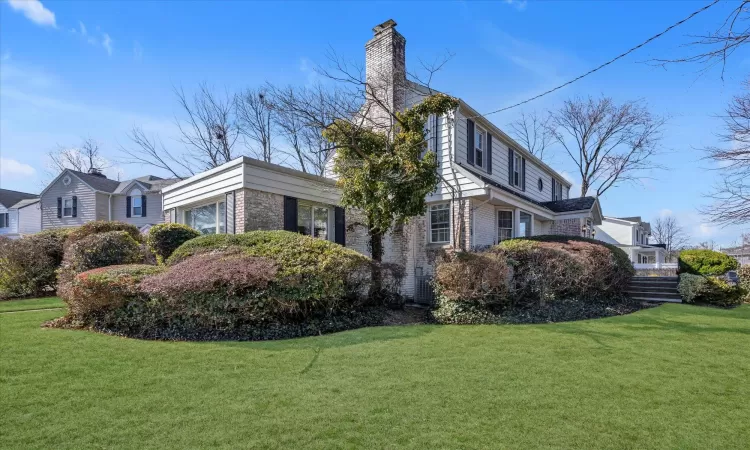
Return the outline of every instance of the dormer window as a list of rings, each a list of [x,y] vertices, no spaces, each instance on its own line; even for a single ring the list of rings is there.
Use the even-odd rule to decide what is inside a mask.
[[[132,204],[132,208],[131,217],[142,217],[142,195],[141,190],[135,189],[131,192]]]
[[[474,162],[477,167],[484,168],[486,167],[486,133],[483,129],[478,126],[475,126],[474,145],[475,147]]]

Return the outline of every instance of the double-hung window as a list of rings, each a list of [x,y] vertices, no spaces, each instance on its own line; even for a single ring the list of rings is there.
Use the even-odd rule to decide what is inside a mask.
[[[475,148],[474,162],[477,167],[484,168],[486,167],[486,133],[483,129],[478,126],[475,126],[474,144]]]
[[[497,211],[498,223],[498,242],[509,239],[513,238],[513,211],[499,210],[501,211]]]
[[[514,153],[513,162],[513,176],[514,186],[521,186],[522,168],[522,158],[518,153]]]
[[[563,193],[563,187],[561,183],[557,181],[556,180],[553,187],[554,191],[553,193],[554,197],[554,200],[558,201],[559,200],[563,200],[563,196],[562,191]]]
[[[446,243],[450,242],[450,204],[448,203],[431,205],[429,211],[430,233],[430,243]]]
[[[73,202],[72,198],[66,198],[64,199],[63,200],[63,217],[72,217],[73,215]]]
[[[142,195],[140,190],[136,189],[131,192],[131,210],[132,208],[131,215],[133,217],[142,217]]]
[[[330,232],[331,208],[327,206],[300,202],[298,204],[297,221],[298,233],[330,241],[332,237]]]
[[[5,228],[9,227],[9,213],[0,213],[0,228]]]

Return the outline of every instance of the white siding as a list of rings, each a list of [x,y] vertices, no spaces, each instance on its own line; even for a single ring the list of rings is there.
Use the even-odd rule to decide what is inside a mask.
[[[41,216],[40,203],[38,202],[17,210],[18,222],[18,233],[22,235],[36,233],[41,231]]]
[[[340,190],[333,185],[307,176],[300,172],[297,176],[250,164],[246,164],[244,170],[244,187],[259,191],[273,193],[325,204],[338,204],[341,196]]]
[[[40,201],[41,206],[42,226],[43,230],[54,228],[78,226],[90,221],[96,220],[98,217],[97,197],[95,191],[76,177],[76,176],[70,175],[71,182],[68,186],[64,186],[61,177],[50,186],[47,189],[43,194]],[[69,198],[73,196],[77,196],[77,217],[69,217],[57,218],[57,197]]]
[[[496,209],[494,205],[486,204],[472,200],[472,207],[474,210],[472,219],[473,235],[473,247],[478,248],[495,245],[497,234],[496,227]]]
[[[612,244],[621,245],[633,245],[633,226],[628,224],[614,222],[607,219],[604,219],[601,225],[596,225],[596,239]]]
[[[177,184],[178,188],[168,189],[163,194],[165,210],[176,207],[199,203],[218,196],[226,192],[232,191],[243,187],[243,163],[237,163],[218,171],[211,175],[191,181],[191,179],[186,180]]]
[[[495,181],[539,202],[552,201],[551,180],[554,175],[558,182],[565,179],[549,171],[536,163],[519,148],[513,148],[526,159],[526,190],[524,191],[519,187],[512,186],[509,182],[508,163],[508,152],[509,146],[502,136],[496,134],[485,120],[481,118],[474,118],[475,123],[492,135],[492,175],[480,168],[472,167],[475,171]],[[470,168],[467,160],[467,115],[459,110],[456,123],[457,143],[456,161]],[[543,184],[543,190],[538,190],[538,182],[541,177]],[[563,187],[563,197],[568,199],[568,189]]]
[[[17,211],[7,209],[4,205],[0,204],[0,214],[8,213],[9,217],[7,226],[0,228],[0,236],[5,235],[15,234],[18,232],[17,229],[18,222],[17,215]]]
[[[147,198],[146,205],[146,211],[147,215],[144,217],[127,217],[127,196],[131,195],[131,191],[137,189],[144,193],[145,191],[142,187],[134,186],[126,192],[112,197],[112,219],[126,222],[134,225],[139,228],[146,225],[162,223],[164,216],[161,205],[162,201],[162,194],[154,193],[146,194]]]

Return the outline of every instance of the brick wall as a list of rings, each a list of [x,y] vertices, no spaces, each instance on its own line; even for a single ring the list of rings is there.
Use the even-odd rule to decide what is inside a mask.
[[[248,189],[236,190],[235,211],[235,221],[236,233],[243,233],[248,231],[261,230],[283,230],[284,222],[284,201],[282,195]]]
[[[583,224],[581,219],[577,218],[572,219],[567,219],[557,220],[551,225],[549,233],[554,235],[577,236],[581,237],[581,232]]]

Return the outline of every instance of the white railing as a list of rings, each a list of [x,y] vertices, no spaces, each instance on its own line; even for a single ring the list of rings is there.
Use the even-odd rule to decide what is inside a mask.
[[[634,263],[633,265],[636,270],[662,269],[677,269],[679,264],[675,263],[654,263],[650,264]]]

